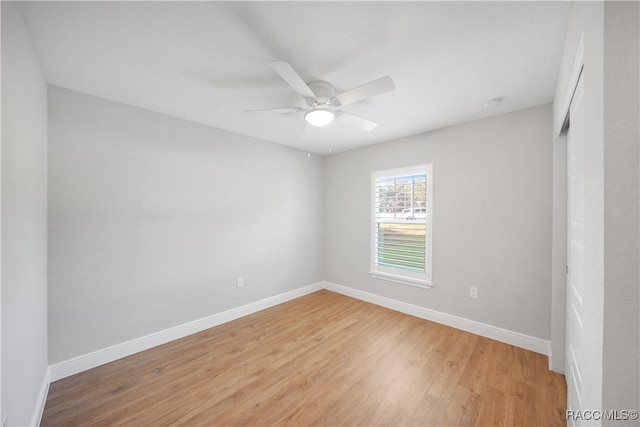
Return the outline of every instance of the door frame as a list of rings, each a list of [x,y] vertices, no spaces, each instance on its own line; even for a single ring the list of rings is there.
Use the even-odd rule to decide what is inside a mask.
[[[565,345],[566,309],[567,249],[566,245],[567,233],[567,173],[566,154],[567,144],[565,132],[567,127],[571,101],[584,65],[584,31],[580,36],[568,81],[564,89],[561,107],[554,114],[553,142],[554,146],[553,173],[552,251],[551,312],[551,318],[549,370],[565,374]]]

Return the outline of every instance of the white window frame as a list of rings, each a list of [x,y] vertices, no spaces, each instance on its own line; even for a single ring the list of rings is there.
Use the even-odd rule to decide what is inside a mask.
[[[431,163],[422,165],[372,172],[371,179],[371,236],[370,277],[427,289],[433,288],[432,275],[432,253],[433,179],[433,167]],[[377,265],[376,258],[376,233],[377,229],[376,206],[376,181],[379,179],[414,175],[426,174],[426,193],[425,197],[426,217],[424,221],[425,227],[425,273],[408,271],[398,268],[394,268]],[[410,221],[414,223],[419,220],[414,219]]]

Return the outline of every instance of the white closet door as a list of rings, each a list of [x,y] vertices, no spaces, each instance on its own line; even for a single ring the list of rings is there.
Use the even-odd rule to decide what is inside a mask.
[[[584,345],[587,332],[583,326],[584,312],[583,300],[584,296],[584,117],[583,94],[583,76],[580,76],[571,104],[569,114],[570,121],[567,135],[568,149],[567,164],[568,187],[567,200],[568,204],[567,211],[568,224],[567,259],[568,267],[567,278],[566,319],[567,323],[566,340],[566,360],[565,373],[567,377],[568,396],[567,409],[577,411],[582,409],[582,381],[585,349]]]

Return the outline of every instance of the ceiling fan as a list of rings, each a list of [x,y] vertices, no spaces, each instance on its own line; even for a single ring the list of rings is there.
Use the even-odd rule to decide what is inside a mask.
[[[273,113],[280,114],[295,113],[305,111],[305,120],[311,125],[320,127],[325,126],[335,119],[368,131],[372,130],[376,127],[377,123],[336,108],[351,104],[395,89],[395,85],[392,79],[386,76],[349,90],[338,94],[332,85],[323,81],[317,81],[306,83],[287,62],[277,61],[269,63],[270,67],[304,99],[309,109],[293,107],[244,111],[248,113]]]

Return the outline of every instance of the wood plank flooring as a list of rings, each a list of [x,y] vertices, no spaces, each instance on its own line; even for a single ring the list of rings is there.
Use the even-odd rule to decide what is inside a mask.
[[[564,377],[548,370],[548,362],[545,356],[323,290],[202,332],[52,383],[41,426],[166,426],[170,425],[205,426],[363,426],[384,425],[422,426],[565,425],[566,390]]]

